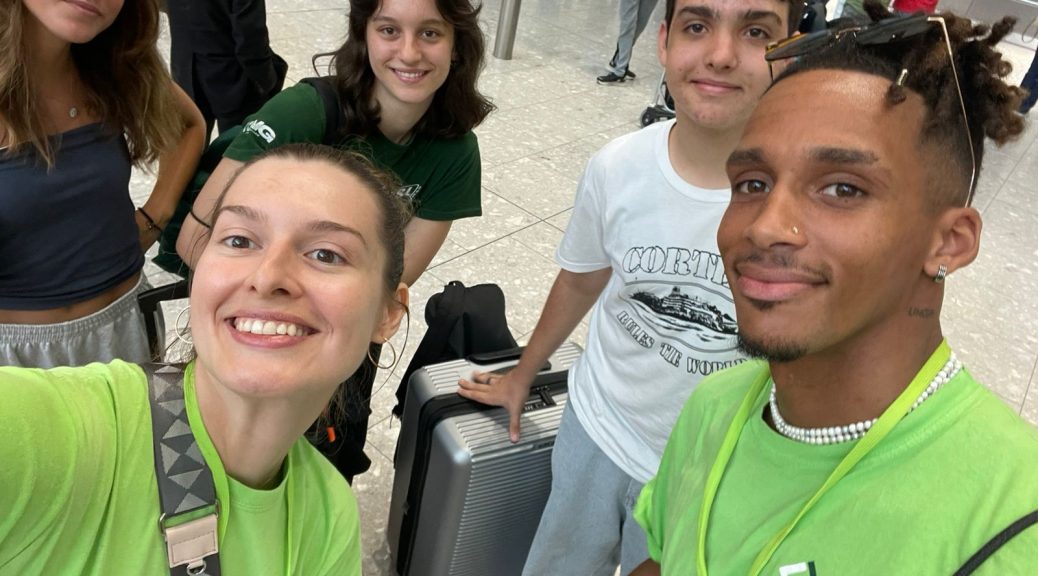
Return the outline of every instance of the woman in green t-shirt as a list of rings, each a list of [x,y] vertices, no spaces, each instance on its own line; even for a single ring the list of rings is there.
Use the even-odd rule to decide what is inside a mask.
[[[407,225],[404,280],[409,286],[417,280],[443,243],[454,219],[480,215],[480,167],[478,145],[472,131],[494,108],[477,89],[477,79],[484,62],[484,40],[478,24],[479,9],[464,0],[351,0],[347,41],[332,54],[333,83],[342,108],[339,147],[353,149],[371,158],[378,165],[395,173],[401,181],[400,193],[410,199],[415,215]],[[325,142],[327,121],[321,99],[313,85],[302,83],[282,92],[246,121],[242,134],[232,143],[200,193],[178,239],[177,251],[192,268],[198,257],[194,249],[219,191],[241,163],[265,150],[293,142]]]
[[[484,61],[484,39],[478,23],[479,8],[464,0],[351,0],[347,40],[332,56],[333,82],[341,107],[342,123],[336,136],[328,139],[325,106],[315,87],[304,82],[283,91],[247,120],[241,134],[233,141],[201,191],[177,239],[177,252],[191,268],[197,260],[195,250],[218,192],[241,163],[264,151],[293,142],[337,142],[339,147],[359,152],[401,179],[400,194],[410,201],[414,215],[407,224],[403,282],[411,286],[421,275],[444,242],[454,220],[480,215],[481,163],[474,129],[494,107],[477,89],[477,80]],[[330,413],[337,414],[338,440],[332,445],[322,439],[319,445],[349,480],[371,465],[363,452],[379,348],[372,348],[373,363],[366,364],[351,382],[349,402],[331,408]]]
[[[153,434],[146,376],[140,367],[123,361],[47,371],[9,367],[0,370],[0,572],[23,574],[162,574],[168,571],[166,544],[159,529],[161,511],[154,465],[159,456],[169,478],[191,490],[192,481],[177,470],[180,460],[203,459],[211,471],[218,504],[219,561],[224,574],[360,574],[359,525],[354,497],[334,468],[301,437],[345,379],[359,367],[371,342],[383,342],[395,332],[406,309],[408,290],[401,281],[406,213],[389,178],[357,155],[312,145],[291,145],[269,152],[237,173],[216,203],[215,217],[196,266],[190,299],[190,331],[198,358],[184,370],[182,400],[159,402],[153,413],[186,411],[188,425]],[[184,456],[169,458],[166,445],[181,437],[197,442],[197,450],[177,448]],[[291,204],[281,200],[288,191],[294,195]]]

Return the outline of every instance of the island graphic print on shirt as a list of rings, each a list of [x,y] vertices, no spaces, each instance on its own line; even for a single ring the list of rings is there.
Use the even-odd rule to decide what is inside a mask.
[[[716,253],[680,247],[640,246],[627,249],[622,264],[623,285],[619,291],[619,310],[613,317],[640,346],[654,349],[661,360],[684,372],[703,375],[736,365],[740,360],[737,350],[738,334],[733,301],[720,256]]]

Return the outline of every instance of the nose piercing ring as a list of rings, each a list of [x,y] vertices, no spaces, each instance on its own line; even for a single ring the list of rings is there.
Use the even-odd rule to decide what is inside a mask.
[[[794,235],[798,235],[799,234],[799,230],[797,226],[794,225],[792,228],[792,232]]]

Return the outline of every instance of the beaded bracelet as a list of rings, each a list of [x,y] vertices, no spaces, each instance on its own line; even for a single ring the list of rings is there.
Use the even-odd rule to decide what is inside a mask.
[[[144,217],[147,222],[147,229],[150,230],[155,229],[161,234],[163,231],[162,227],[158,226],[151,216],[142,208],[144,207],[138,207],[137,210]]]

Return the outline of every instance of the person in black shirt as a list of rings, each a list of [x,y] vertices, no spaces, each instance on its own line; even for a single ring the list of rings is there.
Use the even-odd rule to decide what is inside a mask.
[[[287,62],[270,49],[264,0],[180,0],[167,4],[171,36],[171,70],[174,80],[196,103],[206,120],[207,134],[211,133],[214,123],[220,132],[242,123],[245,117],[255,112],[270,98],[282,89],[288,67]]]

